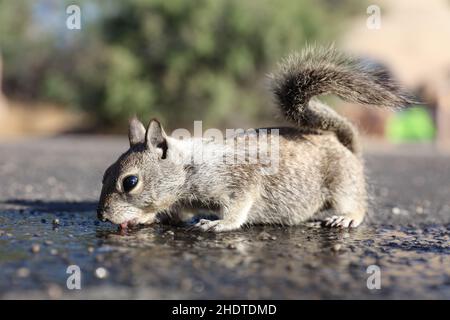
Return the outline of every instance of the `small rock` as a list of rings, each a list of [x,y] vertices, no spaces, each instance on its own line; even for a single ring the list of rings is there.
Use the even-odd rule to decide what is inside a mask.
[[[297,242],[296,247],[302,247],[302,244],[298,243]]]
[[[50,252],[51,255],[57,255],[58,254],[58,250],[56,249],[51,249]]]
[[[55,218],[56,219],[53,219],[52,223],[54,227],[56,227],[60,225],[60,223],[59,219]]]
[[[93,248],[95,247],[89,246],[87,249],[89,253],[93,253],[95,249]]]
[[[339,252],[341,250],[342,246],[339,244],[337,244],[332,247],[332,251],[337,252]]]
[[[49,240],[45,240],[44,243],[45,245],[49,246],[53,244],[53,241]]]
[[[199,281],[198,282],[194,282],[193,284],[193,288],[192,288],[194,292],[199,293],[203,292],[205,287],[203,283]]]
[[[38,244],[33,244],[31,247],[31,252],[34,253],[39,253],[40,251],[40,245]]]
[[[228,244],[227,247],[229,249],[237,249],[236,245],[232,244]]]
[[[95,276],[100,279],[104,279],[105,278],[108,276],[108,272],[105,268],[101,267],[100,267],[95,270]]]
[[[394,215],[398,215],[402,212],[401,211],[399,208],[395,207],[393,209],[392,207],[392,212]]]
[[[29,276],[30,274],[30,270],[28,268],[22,267],[20,268],[16,271],[17,276],[20,278],[25,278]]]
[[[50,284],[50,285],[47,290],[47,293],[50,299],[60,299],[63,294],[63,292],[61,288],[58,285],[54,284]]]
[[[258,239],[263,240],[275,240],[278,238],[275,236],[269,234],[269,233],[262,231],[264,232],[262,232],[258,235]]]

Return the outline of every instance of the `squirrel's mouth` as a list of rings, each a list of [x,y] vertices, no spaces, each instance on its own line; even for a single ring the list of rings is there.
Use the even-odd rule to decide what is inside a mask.
[[[119,224],[120,229],[122,230],[126,230],[131,227],[138,225],[138,221],[137,223],[136,219],[132,219],[132,220],[125,221]]]
[[[119,225],[120,230],[124,230],[140,225],[149,225],[154,223],[155,222],[155,218],[154,214],[149,216],[143,217],[136,217],[132,219],[126,220],[122,222],[116,222],[115,224]]]

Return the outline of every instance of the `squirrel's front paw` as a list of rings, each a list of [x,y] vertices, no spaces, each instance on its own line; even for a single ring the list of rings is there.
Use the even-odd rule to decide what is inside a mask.
[[[219,232],[228,231],[236,229],[240,228],[235,226],[231,224],[226,223],[224,220],[213,220],[213,221],[205,219],[201,219],[198,223],[193,226],[192,230],[198,230],[206,232]]]

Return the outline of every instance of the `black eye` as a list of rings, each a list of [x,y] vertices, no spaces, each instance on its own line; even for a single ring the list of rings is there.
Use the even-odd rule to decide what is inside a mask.
[[[138,177],[133,175],[132,175],[125,177],[122,182],[124,192],[130,192],[131,190],[135,188],[138,183]]]

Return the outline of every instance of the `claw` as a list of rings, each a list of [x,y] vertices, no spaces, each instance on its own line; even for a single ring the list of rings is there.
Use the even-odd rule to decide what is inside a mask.
[[[345,216],[331,216],[333,217],[326,218],[323,225],[326,227],[343,229],[344,228],[354,228],[358,226],[359,224],[356,220]]]

